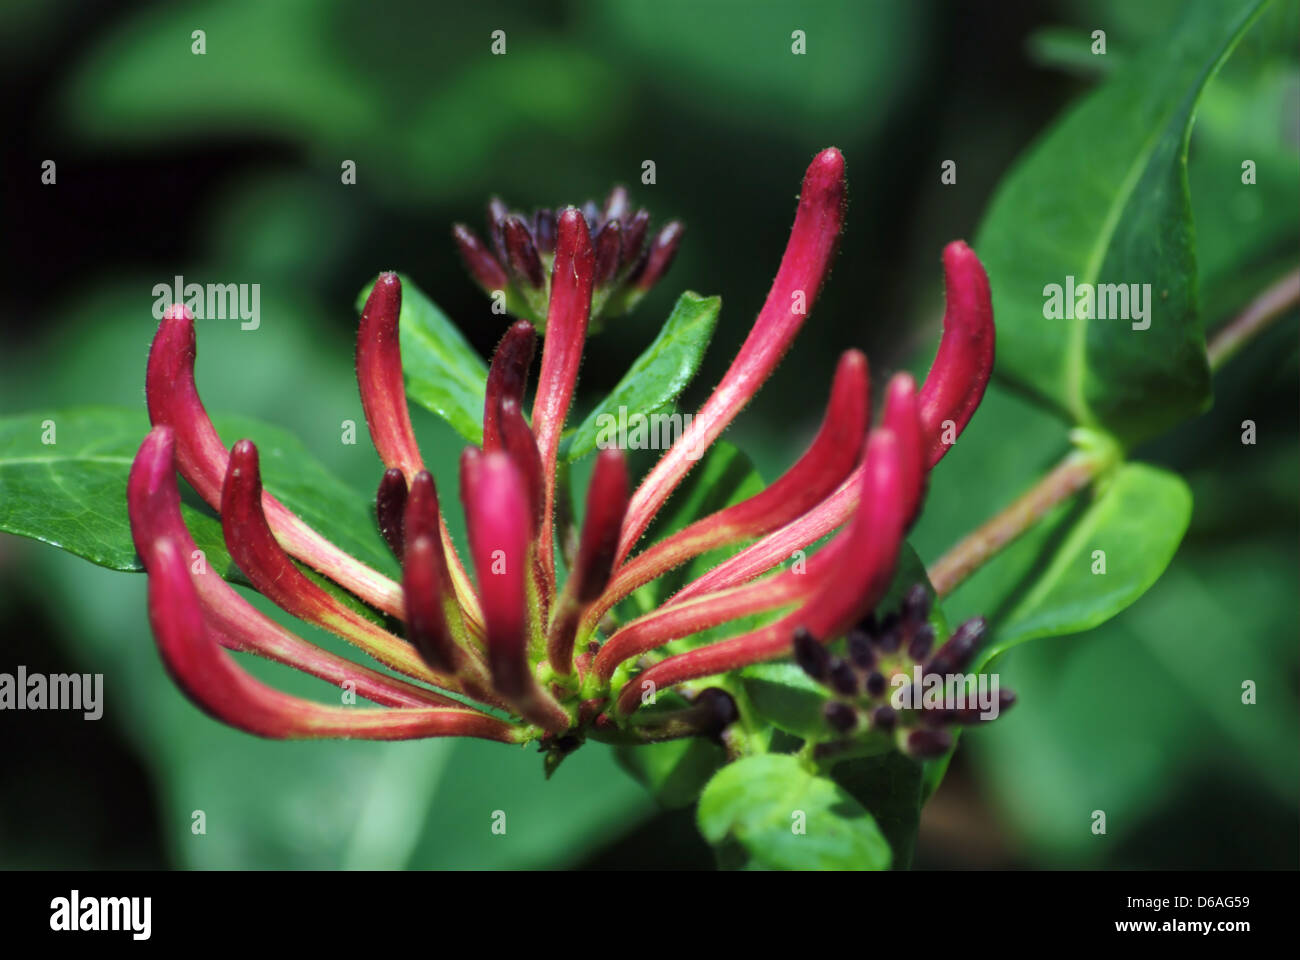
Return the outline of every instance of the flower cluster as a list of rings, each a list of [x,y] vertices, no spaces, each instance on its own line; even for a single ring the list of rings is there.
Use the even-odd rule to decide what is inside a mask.
[[[504,294],[506,311],[531,322],[539,332],[545,334],[558,237],[557,225],[566,211],[540,207],[530,215],[509,210],[499,198],[493,197],[488,204],[488,232],[490,248],[467,226],[456,223],[452,232],[467,270],[482,289],[490,295]],[[651,215],[642,207],[633,212],[626,189],[618,185],[610,193],[603,208],[589,200],[581,209],[594,253],[592,288],[588,333],[598,333],[604,318],[615,318],[630,312],[669,269],[685,230],[680,221],[670,221],[647,241]]]
[[[203,709],[225,722],[261,736],[405,738],[461,734],[515,743],[538,739],[564,750],[591,734],[653,739],[691,734],[714,735],[737,717],[730,697],[699,682],[750,664],[820,647],[844,635],[873,611],[891,581],[903,535],[919,511],[927,476],[974,413],[993,367],[994,330],[987,278],[975,255],[959,241],[944,250],[947,304],[940,350],[922,387],[902,373],[887,382],[880,422],[871,427],[867,358],[850,350],[837,363],[821,428],[804,454],[766,489],[639,550],[643,532],[692,467],[766,381],[805,321],[831,264],[845,213],[843,156],[831,148],[815,157],[806,174],[790,239],[765,304],[725,376],[676,442],[634,489],[622,451],[608,448],[597,454],[579,529],[557,531],[557,456],[598,291],[611,303],[661,273],[677,234],[667,228],[639,255],[646,217],[628,214],[617,190],[600,218],[572,208],[535,218],[530,232],[499,210],[512,278],[527,278],[545,336],[530,415],[523,408],[541,324],[520,320],[508,329],[493,356],[487,380],[482,445],[463,450],[459,476],[473,578],[449,535],[436,487],[411,430],[398,332],[402,290],[396,274],[381,273],[364,305],[357,336],[356,369],[366,419],[384,470],[376,498],[377,525],[402,566],[400,584],[356,560],[308,526],[261,485],[258,449],[247,439],[225,448],[204,410],[194,381],[195,329],[181,305],[166,311],[150,351],[146,389],[152,428],[134,461],[127,489],[133,536],[148,573],[150,617],[162,658],[178,685]],[[254,587],[287,612],[345,639],[378,664],[360,665],[316,646],[261,614],[211,569],[192,562],[196,547],[182,519],[177,471],[220,515],[225,542],[235,563]],[[322,705],[284,694],[251,677],[220,648],[265,656],[336,684],[348,682],[376,707]],[[646,615],[619,624],[620,605],[633,591],[710,550],[746,545]],[[775,618],[759,628],[671,656],[661,649],[674,640],[767,612]],[[648,691],[681,690],[691,705],[673,714],[637,712]],[[299,561],[387,616],[385,627],[306,575]],[[461,242],[481,283],[493,265],[466,232]],[[803,569],[778,569],[788,557],[834,533]],[[623,236],[615,269],[602,260],[602,237]],[[557,538],[575,543],[566,577],[557,574]]]
[[[987,627],[982,617],[973,618],[960,625],[945,643],[935,649],[935,628],[928,618],[932,601],[925,586],[917,583],[906,593],[899,608],[878,619],[874,611],[846,634],[844,656],[837,656],[805,629],[797,629],[794,638],[794,659],[809,677],[827,687],[832,695],[823,708],[828,727],[840,741],[870,732],[891,741],[903,752],[922,758],[940,755],[952,747],[953,739],[946,726],[990,721],[1014,704],[1015,696],[1010,690],[979,688],[977,677],[961,674],[974,655]]]

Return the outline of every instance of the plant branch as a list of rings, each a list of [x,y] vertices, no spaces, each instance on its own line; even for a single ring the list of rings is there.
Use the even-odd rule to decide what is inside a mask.
[[[1300,302],[1300,267],[1284,276],[1256,297],[1238,316],[1218,330],[1207,347],[1211,369],[1216,371],[1250,339],[1266,328],[1269,323]]]
[[[1111,458],[1075,451],[1068,455],[1018,499],[959,542],[940,558],[927,572],[938,596],[946,596],[991,558],[1039,522],[1047,513],[1085,488],[1112,462]],[[1300,268],[1288,273],[1253,299],[1240,314],[1217,332],[1207,347],[1210,366],[1216,371],[1250,339],[1266,328],[1269,323],[1300,302]]]
[[[1064,502],[1089,485],[1107,461],[1103,458],[1085,456],[1076,451],[1068,455],[1024,494],[963,539],[940,558],[927,572],[938,596],[943,598],[992,557],[1032,527],[1056,506]]]

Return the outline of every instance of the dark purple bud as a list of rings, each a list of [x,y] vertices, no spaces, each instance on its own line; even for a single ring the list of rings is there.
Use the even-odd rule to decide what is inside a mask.
[[[541,208],[536,211],[534,221],[534,235],[536,246],[541,254],[550,255],[555,252],[556,238],[556,216],[555,211],[549,208]]]
[[[880,646],[880,653],[897,653],[899,647],[903,646],[903,636],[898,627],[893,627],[888,630],[882,631],[878,642]]]
[[[952,741],[951,734],[945,730],[915,730],[908,734],[906,740],[906,751],[914,757],[923,758],[931,758],[939,756],[951,749]]]
[[[634,260],[640,255],[646,236],[650,219],[648,211],[643,208],[636,211],[627,223],[624,235],[623,258],[626,263]]]
[[[581,210],[586,221],[589,232],[594,233],[600,225],[600,212],[595,202],[589,200],[582,206]]]
[[[954,711],[952,721],[961,724],[975,724],[990,721],[997,718],[982,716],[983,710],[976,706]],[[1016,703],[1016,696],[1011,690],[999,690],[997,716],[999,716]]]
[[[504,265],[508,263],[508,255],[505,242],[505,225],[509,214],[508,209],[501,199],[493,196],[488,202],[488,223],[489,239],[500,263]]]
[[[545,276],[541,262],[529,228],[522,219],[516,216],[510,216],[505,222],[505,243],[507,248],[509,268],[516,281],[522,285],[541,290],[545,282]]]
[[[626,189],[621,185],[616,185],[608,195],[604,211],[604,218],[606,223],[616,220],[621,222],[626,217],[630,207],[629,197]]]
[[[856,696],[859,690],[858,678],[856,673],[847,661],[838,657],[832,657],[829,662],[828,668],[829,686],[839,694],[848,697]]]
[[[845,734],[849,732],[856,726],[858,719],[857,712],[851,705],[838,701],[830,701],[823,706],[823,714],[829,726],[838,733]]]
[[[874,611],[865,616],[859,624],[859,628],[870,637],[874,637],[879,631],[879,623]]]
[[[408,491],[405,476],[400,468],[390,468],[383,474],[378,489],[376,500],[376,510],[379,530],[397,559],[402,561],[404,544],[403,533],[403,520]]]
[[[693,705],[694,710],[698,711],[703,732],[714,735],[720,734],[725,728],[739,719],[739,712],[734,700],[730,694],[720,688],[708,688],[700,692]]]
[[[893,707],[886,705],[881,705],[874,710],[871,715],[871,724],[873,728],[886,732],[892,731],[897,724],[897,714]]]
[[[902,616],[904,620],[916,624],[924,622],[928,616],[931,606],[931,599],[929,593],[923,584],[916,584],[907,591],[902,604]]]
[[[593,239],[595,254],[595,266],[593,280],[595,288],[600,289],[608,285],[614,278],[620,265],[622,245],[622,230],[618,220],[609,220],[602,226]]]
[[[976,617],[961,624],[946,643],[936,651],[924,668],[924,672],[945,675],[960,671],[970,660],[983,637],[986,629],[986,621],[981,617]]]
[[[850,660],[859,668],[863,670],[869,670],[874,667],[876,658],[872,648],[869,635],[859,628],[854,628],[847,634],[847,647]]]
[[[824,683],[829,673],[830,656],[825,647],[804,627],[799,627],[794,630],[793,645],[795,661],[811,678]]]
[[[934,639],[934,627],[927,622],[918,627],[909,643],[908,650],[908,655],[914,662],[923,662],[930,652]]]
[[[878,697],[884,694],[887,687],[887,681],[884,675],[878,671],[874,671],[867,677],[865,686],[868,694],[873,697]]]
[[[641,291],[648,290],[663,277],[671,265],[681,241],[685,226],[679,221],[672,221],[662,228],[651,243],[647,261],[636,282]]]
[[[485,290],[491,291],[505,288],[509,280],[503,267],[473,231],[460,223],[453,226],[453,235],[463,262],[466,268],[478,285]]]

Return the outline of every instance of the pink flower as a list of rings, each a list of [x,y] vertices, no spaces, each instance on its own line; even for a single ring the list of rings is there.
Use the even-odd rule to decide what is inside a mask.
[[[710,693],[672,722],[630,720],[646,690],[659,690],[791,654],[795,641],[825,645],[870,615],[892,579],[903,536],[920,508],[927,475],[971,417],[992,371],[993,327],[987,280],[974,254],[958,241],[943,252],[949,303],[938,357],[921,389],[904,373],[888,382],[879,425],[870,427],[868,361],[856,350],[844,353],[835,371],[821,428],[805,453],[769,487],[636,552],[642,535],[675,488],[771,374],[811,311],[830,266],[844,217],[844,162],[833,148],[816,156],[806,175],[792,234],[765,304],[729,370],[682,436],[634,489],[621,451],[603,449],[597,456],[567,578],[556,571],[557,459],[595,306],[625,308],[667,269],[681,230],[671,223],[646,245],[647,214],[629,214],[626,193],[616,189],[603,211],[541,211],[528,221],[491,204],[492,250],[460,226],[455,237],[474,278],[487,289],[512,289],[546,330],[531,417],[521,410],[539,333],[526,318],[508,328],[493,357],[487,380],[482,447],[463,451],[460,483],[473,577],[456,550],[413,432],[405,397],[399,331],[402,285],[395,273],[380,274],[362,310],[355,364],[365,416],[385,470],[375,499],[379,529],[403,567],[398,584],[329,543],[262,488],[257,448],[246,439],[227,451],[211,425],[194,385],[194,321],[181,306],[167,312],[154,339],[146,382],[152,429],[133,464],[128,492],[133,535],[150,577],[150,614],[162,657],[177,683],[197,704],[222,721],[263,736],[397,738],[458,735],[517,742],[540,738],[555,747],[618,728],[650,738],[712,730],[736,717],[722,692]],[[219,514],[229,553],[251,583],[281,608],[348,641],[378,665],[363,666],[320,649],[261,615],[215,574],[189,563],[195,548],[181,516],[177,470]],[[336,684],[350,681],[376,708],[326,707],[280,693],[251,678],[221,648],[266,656]],[[744,544],[744,549],[680,590],[658,609],[618,626],[608,617],[631,592],[708,551]],[[670,641],[781,608],[787,612],[759,628],[649,664],[640,662]],[[353,609],[301,572],[297,559],[399,623],[392,631]],[[775,570],[791,553],[839,531],[809,558],[807,571]]]

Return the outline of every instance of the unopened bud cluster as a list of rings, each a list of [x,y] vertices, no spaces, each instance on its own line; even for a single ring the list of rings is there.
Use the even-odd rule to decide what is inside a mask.
[[[546,332],[557,232],[557,221],[566,208],[539,208],[529,214],[511,210],[496,196],[488,204],[488,245],[463,224],[454,225],[453,235],[472,278],[490,295],[504,290],[508,312],[534,323],[541,334]],[[650,215],[644,207],[633,211],[625,187],[615,186],[601,208],[592,200],[579,207],[591,237],[595,260],[589,332],[598,332],[604,318],[627,314],[666,272],[675,256],[684,231],[681,221],[670,221],[650,237]]]
[[[917,583],[907,591],[899,608],[878,619],[874,611],[847,633],[844,657],[832,653],[807,630],[800,629],[795,635],[794,652],[797,663],[811,678],[829,688],[833,697],[823,706],[826,723],[837,738],[846,739],[872,732],[892,739],[900,750],[919,759],[943,755],[954,742],[948,726],[981,722],[985,718],[977,706],[926,708],[919,690],[911,697],[899,696],[914,679],[920,666],[920,677],[948,677],[961,672],[968,666],[985,634],[986,622],[981,616],[962,623],[945,643],[935,649],[935,630],[929,619],[931,597],[925,586]],[[1015,701],[1014,693],[1004,689],[997,694],[998,711],[1009,708]],[[912,708],[898,709],[899,702],[914,704]]]

